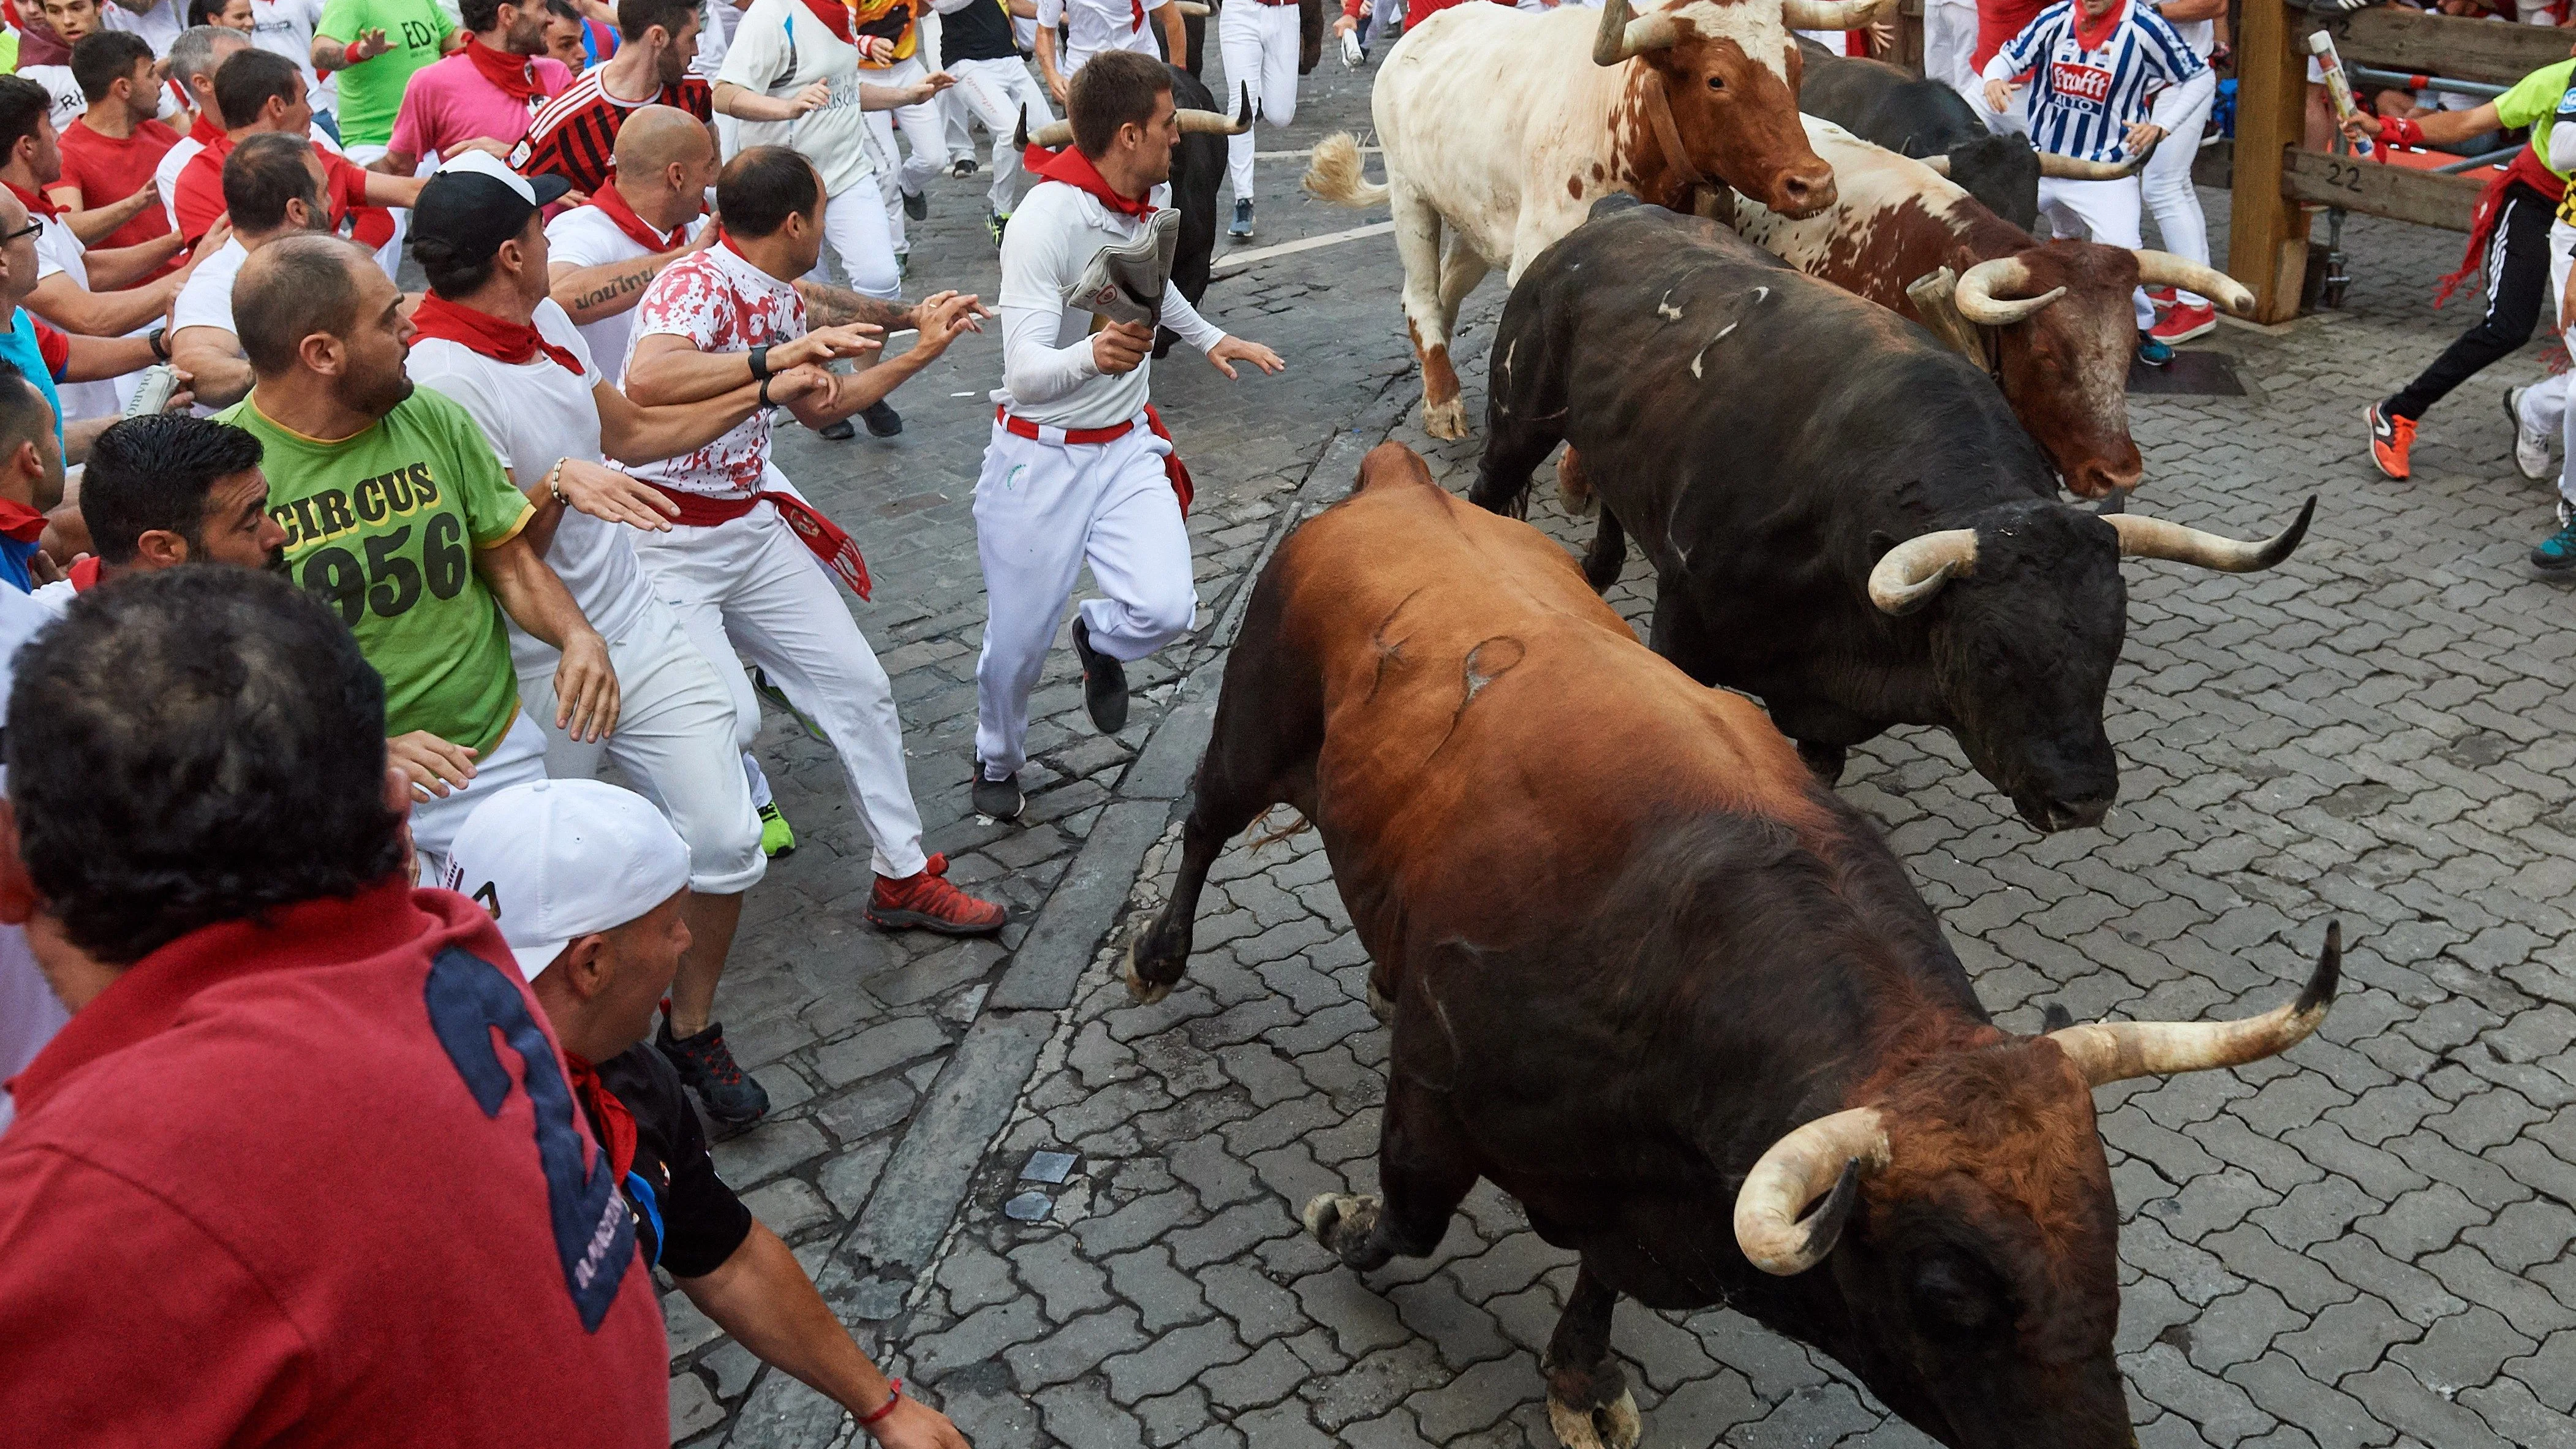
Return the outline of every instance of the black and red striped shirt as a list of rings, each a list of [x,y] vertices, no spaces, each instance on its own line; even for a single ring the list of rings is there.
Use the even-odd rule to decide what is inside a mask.
[[[513,153],[513,164],[524,175],[554,174],[566,178],[577,192],[593,193],[609,181],[615,139],[626,117],[641,105],[660,104],[686,111],[704,122],[712,119],[712,92],[708,80],[691,74],[648,100],[629,102],[609,94],[601,84],[601,68],[594,68],[580,75],[570,89],[549,102],[533,119],[528,136]]]

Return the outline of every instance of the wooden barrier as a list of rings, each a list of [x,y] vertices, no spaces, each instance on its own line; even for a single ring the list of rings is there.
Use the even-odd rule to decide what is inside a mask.
[[[2398,71],[2507,85],[2569,56],[2566,31],[2378,7],[2328,19],[2276,0],[2244,0],[2237,32],[2239,84],[2228,271],[2256,294],[2256,321],[2281,322],[2296,316],[2307,255],[2309,226],[2303,203],[2464,231],[2485,178],[2449,176],[2303,150],[2306,38],[2320,28],[2333,36],[2342,59]]]

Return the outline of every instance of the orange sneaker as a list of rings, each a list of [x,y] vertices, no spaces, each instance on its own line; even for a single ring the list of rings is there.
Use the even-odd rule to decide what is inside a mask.
[[[2378,467],[2388,478],[2403,481],[2410,477],[2409,453],[2418,426],[2415,420],[2396,416],[2387,412],[2384,403],[2375,402],[2365,409],[2365,420],[2369,430],[2371,456]]]
[[[931,857],[922,871],[900,880],[877,874],[866,915],[870,923],[887,930],[918,928],[951,935],[970,936],[991,934],[1006,924],[1006,913],[1001,906],[969,896],[944,879],[948,863],[943,855]]]

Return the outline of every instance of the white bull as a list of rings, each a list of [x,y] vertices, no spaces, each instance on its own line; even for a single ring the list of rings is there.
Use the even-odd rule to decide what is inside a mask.
[[[1791,30],[1864,26],[1881,0],[1688,0],[1634,16],[1625,0],[1610,0],[1598,19],[1573,5],[1537,15],[1490,3],[1464,3],[1436,14],[1405,35],[1383,62],[1373,90],[1373,115],[1389,178],[1383,187],[1363,181],[1356,144],[1346,133],[1319,142],[1305,184],[1320,200],[1360,209],[1391,203],[1406,277],[1402,302],[1423,373],[1425,427],[1435,438],[1462,438],[1467,428],[1448,345],[1459,305],[1491,268],[1505,267],[1513,280],[1545,248],[1580,224],[1600,195],[1622,191],[1686,211],[1698,186],[1728,186],[1787,216],[1806,216],[1834,202],[1834,175],[1808,144],[1794,104],[1801,62]]]

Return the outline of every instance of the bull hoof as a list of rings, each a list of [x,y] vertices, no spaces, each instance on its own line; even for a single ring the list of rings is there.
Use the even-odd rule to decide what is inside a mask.
[[[1423,421],[1425,430],[1432,438],[1445,441],[1462,439],[1467,436],[1468,431],[1463,401],[1453,398],[1444,402],[1435,403],[1426,398],[1423,407]]]
[[[1380,1210],[1380,1201],[1376,1196],[1325,1193],[1310,1199],[1301,1213],[1302,1223],[1319,1244],[1348,1261],[1353,1255],[1350,1250],[1364,1244],[1374,1227]]]
[[[1641,1437],[1642,1425],[1631,1391],[1623,1390],[1615,1401],[1597,1408],[1577,1409],[1550,1395],[1547,1406],[1551,1426],[1563,1449],[1633,1449]]]
[[[1176,983],[1154,983],[1144,980],[1139,970],[1139,956],[1142,942],[1141,938],[1130,942],[1124,960],[1121,974],[1134,1002],[1140,1005],[1151,1005],[1161,1002],[1170,995]]]
[[[1395,1021],[1396,1007],[1394,1002],[1380,992],[1375,981],[1371,979],[1366,986],[1366,1002],[1373,1015],[1383,1024],[1391,1026]]]

